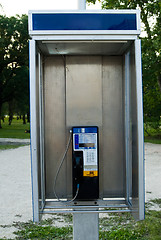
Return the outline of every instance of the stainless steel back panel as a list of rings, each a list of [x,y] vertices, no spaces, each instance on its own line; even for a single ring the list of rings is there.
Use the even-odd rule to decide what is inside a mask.
[[[64,63],[64,59],[60,55],[55,57],[48,57],[44,58],[44,94],[45,108],[44,106],[45,112],[45,151],[46,173],[46,197],[50,198],[54,197],[53,191],[55,174],[63,154],[65,150],[65,143],[66,139],[65,132],[66,134],[65,121],[65,82]],[[56,187],[57,195],[61,197],[66,196],[66,167],[64,163],[61,169],[60,173],[58,177]]]
[[[66,75],[67,79],[66,88],[66,115],[67,119],[66,123],[68,127],[75,126],[82,126],[80,125],[88,126],[92,125],[101,126],[102,124],[102,57],[84,56],[67,57],[67,65],[66,67],[67,71]]]
[[[123,107],[123,98],[122,93],[123,95],[122,82],[122,57],[103,57],[103,114],[102,137],[102,155],[103,161],[102,165],[103,173],[103,197],[123,197],[124,195],[125,182],[124,177],[125,166],[124,157],[124,146],[123,135],[124,129],[123,116],[124,112]]]
[[[100,128],[102,125],[102,56],[67,56],[66,59],[66,125],[68,130],[73,126],[97,126]],[[71,163],[72,163],[71,159],[72,153],[71,154],[71,147],[68,154],[68,160],[67,158],[68,166],[67,171],[69,176],[67,180],[69,184],[68,192],[71,193],[72,189],[72,175],[71,168],[72,170]]]
[[[53,56],[44,58],[44,82],[45,116],[45,150],[46,172],[46,197],[50,198],[54,197],[53,190],[54,179],[59,162],[65,150],[65,145],[69,136],[69,129],[73,126],[89,126],[95,125],[99,127],[99,164],[100,198],[115,197],[125,197],[125,178],[124,143],[123,139],[124,127],[123,118],[124,114],[123,105],[122,72],[122,62],[123,60],[121,56],[69,56],[65,57],[61,56]],[[60,197],[71,196],[72,186],[72,177],[71,166],[72,162],[71,145],[66,160],[64,163],[59,175],[57,183],[58,194]]]

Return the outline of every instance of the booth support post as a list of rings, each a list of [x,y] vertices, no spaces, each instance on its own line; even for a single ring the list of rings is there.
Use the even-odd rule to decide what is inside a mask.
[[[86,10],[86,0],[78,0],[78,10]]]
[[[73,216],[73,239],[76,240],[98,240],[99,238],[99,214],[97,213],[74,213]],[[78,0],[78,9],[81,10],[85,10],[86,8],[86,0]]]
[[[144,206],[145,200],[145,189],[144,162],[144,144],[143,117],[143,103],[142,98],[143,100],[142,91],[142,74],[141,57],[140,59],[141,53],[141,41],[142,40],[138,39],[136,40],[135,41],[135,53],[136,71],[136,75],[137,95],[137,106],[138,110],[137,112],[138,130],[137,134],[138,138],[138,148],[139,168],[138,176],[139,174],[139,185],[138,189],[139,193],[139,219],[142,220],[145,218],[145,204]]]
[[[76,240],[98,240],[99,238],[99,214],[97,213],[74,213],[73,216],[73,239]]]

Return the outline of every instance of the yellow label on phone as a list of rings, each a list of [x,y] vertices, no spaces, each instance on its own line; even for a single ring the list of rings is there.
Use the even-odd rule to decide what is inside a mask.
[[[86,177],[94,177],[98,176],[98,171],[83,171],[83,176]]]

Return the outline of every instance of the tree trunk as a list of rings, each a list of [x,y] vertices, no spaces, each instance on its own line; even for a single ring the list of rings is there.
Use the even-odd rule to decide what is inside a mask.
[[[1,121],[1,113],[2,105],[0,103],[0,130],[2,128]]]
[[[11,125],[13,117],[13,116],[12,112],[10,115],[9,113],[9,125]]]
[[[9,106],[9,125],[11,125],[13,118],[13,101],[12,100],[8,102]]]
[[[30,123],[30,113],[28,111],[27,116],[27,122]]]
[[[23,124],[26,124],[25,113],[23,116]]]

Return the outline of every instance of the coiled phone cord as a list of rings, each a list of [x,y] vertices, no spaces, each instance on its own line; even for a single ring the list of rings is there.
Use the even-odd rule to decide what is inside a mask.
[[[65,159],[67,153],[69,149],[72,137],[72,130],[70,130],[70,134],[69,139],[67,144],[66,149],[62,158],[59,166],[56,173],[54,181],[54,193],[56,198],[59,202],[66,203],[70,203],[74,201],[78,195],[79,189],[79,184],[77,184],[77,188],[75,196],[70,200],[64,201],[60,200],[60,199],[57,194],[56,191],[56,184],[59,173]]]

